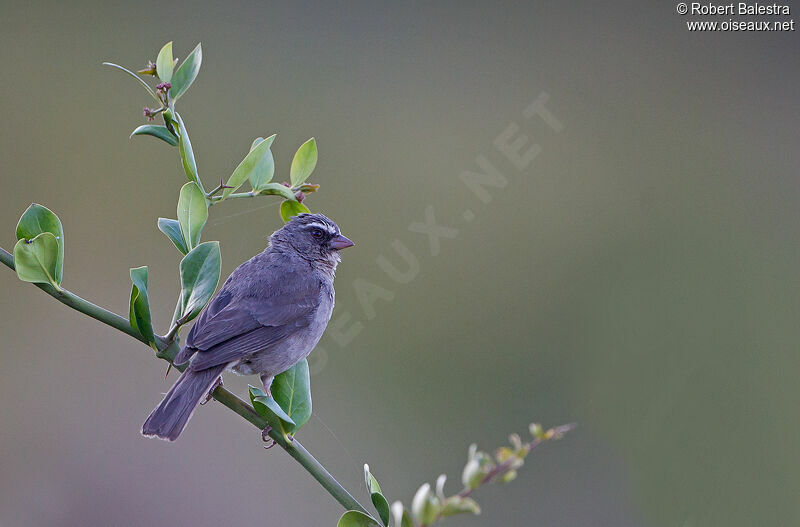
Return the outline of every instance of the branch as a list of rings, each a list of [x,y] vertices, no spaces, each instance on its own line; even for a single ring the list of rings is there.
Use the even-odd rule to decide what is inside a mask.
[[[358,510],[368,514],[366,510],[296,439],[288,440],[277,430],[271,430],[268,435],[304,468],[347,510]],[[90,302],[65,289],[58,290],[49,284],[39,284],[34,285],[60,302],[124,333],[146,344],[147,340],[136,331],[125,318]],[[228,390],[220,386],[212,392],[212,396],[226,407],[235,412],[261,431],[269,424],[248,404]],[[157,335],[156,342],[159,349],[155,356],[171,363],[179,350],[179,346],[176,342]],[[0,247],[0,262],[15,271],[13,255]],[[176,366],[181,372],[187,365]]]
[[[260,195],[260,193],[255,191],[249,191],[251,192],[233,193],[230,194],[226,197],[220,196],[211,196],[210,198],[209,205],[213,205],[221,201],[230,199],[243,198],[251,198]]]

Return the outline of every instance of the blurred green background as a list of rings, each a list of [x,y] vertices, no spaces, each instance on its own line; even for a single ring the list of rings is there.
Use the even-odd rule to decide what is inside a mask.
[[[105,59],[139,68],[171,39],[179,58],[203,41],[203,70],[180,104],[207,187],[229,175],[256,136],[279,133],[273,149],[283,179],[297,145],[314,135],[321,159],[311,181],[323,185],[308,206],[332,217],[356,243],[338,269],[336,316],[349,315],[361,332],[344,347],[328,334],[312,359],[315,415],[298,437],[345,485],[364,499],[361,465],[368,461],[390,499],[409,501],[418,485],[445,471],[455,492],[469,442],[490,450],[535,419],[549,425],[577,421],[579,430],[534,454],[512,485],[481,490],[482,516],[449,519],[447,525],[626,526],[791,525],[800,517],[798,356],[800,191],[798,179],[798,33],[688,33],[672,2],[439,2],[430,4],[206,2],[0,2],[0,160],[0,245],[11,250],[17,218],[33,200],[58,212],[66,230],[65,287],[119,313],[127,311],[130,266],[148,265],[156,328],[164,333],[178,291],[176,250],[156,228],[157,216],[174,217],[178,190],[184,179],[175,150],[151,138],[127,139],[150,98],[130,78],[99,64]],[[157,525],[335,525],[341,508],[281,450],[263,451],[258,432],[216,403],[200,409],[178,442],[171,444],[139,437],[140,424],[174,379],[143,345],[64,307],[0,269],[0,526]],[[203,239],[222,241],[224,275],[265,246],[267,235],[280,225],[276,198],[231,201],[214,208]],[[542,149],[531,165],[519,171],[494,147],[493,140],[513,123]],[[509,181],[484,204],[458,178],[484,155]],[[419,272],[409,284],[396,284],[376,263],[381,254],[402,269],[391,243],[399,239],[418,259]],[[433,257],[425,235],[408,230],[431,205],[438,223],[459,229]],[[549,109],[566,127],[558,134],[538,118],[524,119],[523,109],[545,91]],[[353,285],[361,279],[385,289],[371,314],[359,301]],[[225,383],[244,397],[248,378],[228,377]]]

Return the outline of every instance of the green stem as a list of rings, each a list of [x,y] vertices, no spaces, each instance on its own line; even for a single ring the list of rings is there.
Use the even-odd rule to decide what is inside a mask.
[[[64,304],[93,318],[129,335],[130,336],[147,344],[147,341],[130,324],[128,320],[114,313],[92,303],[62,288],[60,290],[49,284],[34,283],[34,285]],[[0,247],[0,261],[11,269],[15,270],[13,255],[12,255]]]
[[[259,192],[250,191],[252,192],[232,193],[225,197],[221,196],[212,196],[209,204],[212,205],[224,200],[238,198],[251,198],[259,195]]]
[[[347,510],[358,510],[367,514],[366,510],[296,439],[287,441],[280,432],[271,429],[269,436],[304,468]],[[64,289],[59,290],[49,284],[38,284],[32,284],[64,304],[120,331],[146,344],[147,340],[136,331],[125,318],[92,303]],[[220,386],[212,394],[215,399],[261,430],[267,427],[267,422],[248,404],[231,392]],[[159,351],[155,355],[171,363],[179,350],[178,342],[168,341],[165,337],[157,336],[156,341]],[[0,248],[0,262],[15,271],[13,255]],[[182,371],[186,366],[176,367]]]

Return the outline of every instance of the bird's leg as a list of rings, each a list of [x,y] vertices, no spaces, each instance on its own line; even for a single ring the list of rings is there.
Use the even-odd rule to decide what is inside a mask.
[[[260,377],[265,392],[268,397],[272,398],[272,396],[270,388],[274,378],[275,377],[262,373]]]
[[[268,423],[262,431],[262,441],[269,443],[263,448],[269,449],[275,446],[278,443],[268,435],[271,432],[272,428]],[[271,385],[274,377],[263,373],[259,376],[265,392],[268,397],[272,398],[271,389],[270,391]]]
[[[262,431],[262,440],[268,444],[263,448],[268,449],[273,447],[277,444],[275,440],[268,436],[270,432],[271,432],[272,428],[268,423]]]
[[[221,376],[217,378],[217,379],[212,386],[211,386],[204,399],[199,405],[204,405],[210,401],[213,397],[212,393],[219,387],[224,386],[223,380]]]

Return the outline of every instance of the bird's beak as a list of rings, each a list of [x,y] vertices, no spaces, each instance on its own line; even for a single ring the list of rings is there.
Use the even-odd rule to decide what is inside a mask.
[[[332,249],[339,250],[346,248],[351,247],[355,245],[351,240],[346,237],[342,235],[338,235],[330,241],[330,246]]]

